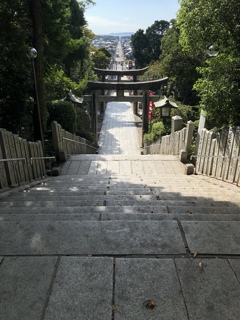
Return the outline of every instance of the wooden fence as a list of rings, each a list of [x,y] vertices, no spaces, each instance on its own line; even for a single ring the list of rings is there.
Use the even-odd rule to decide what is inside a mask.
[[[232,127],[226,130],[225,130],[220,133],[216,133],[203,129],[199,136],[199,140],[197,144],[196,153],[197,154],[193,156],[196,158],[196,174],[202,174],[234,183],[239,185],[240,175],[240,127]]]
[[[0,128],[0,189],[4,189],[10,187],[14,187],[24,183],[33,182],[31,181],[37,180],[46,176],[45,165],[43,157],[43,153],[42,146],[40,141],[36,142],[29,142],[25,139],[20,138],[19,136],[8,131],[4,129]]]
[[[81,137],[71,133],[63,129],[60,124],[59,124],[55,121],[53,121],[51,125],[53,139],[53,143],[56,157],[58,161],[63,162],[67,160],[67,155],[72,154],[91,154],[96,153],[97,148],[92,145],[89,141]]]

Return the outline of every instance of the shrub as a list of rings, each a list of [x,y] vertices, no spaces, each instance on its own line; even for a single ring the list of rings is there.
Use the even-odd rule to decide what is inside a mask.
[[[153,123],[151,130],[149,133],[144,135],[144,142],[148,144],[148,145],[158,140],[159,138],[167,133],[166,130],[166,129],[162,121],[158,122]]]
[[[74,107],[72,103],[68,101],[60,101],[56,102],[53,102],[48,104],[49,119],[50,123],[53,121],[57,121],[62,127],[64,129],[72,133],[76,133],[77,125],[77,115]]]

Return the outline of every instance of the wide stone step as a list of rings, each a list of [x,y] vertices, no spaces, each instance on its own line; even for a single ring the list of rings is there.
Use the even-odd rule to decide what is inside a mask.
[[[84,213],[88,214],[97,213],[103,214],[101,213],[167,213],[169,209],[165,206],[140,205],[134,206],[80,206],[64,207],[66,206],[58,207],[53,206],[49,207],[35,207],[31,206],[25,207],[21,207],[20,211],[18,207],[11,207],[7,206],[1,208],[0,214],[6,214],[4,215],[11,214],[17,215],[24,214],[30,214],[34,215],[43,214],[47,214],[51,215],[58,214],[80,214]]]
[[[9,221],[0,221],[0,255],[46,255],[50,254],[69,255],[73,254],[84,255],[123,255],[140,254],[147,255],[152,254],[156,255],[161,254],[183,254],[186,252],[177,221],[72,221],[56,221],[52,222],[38,221],[23,221],[19,222]]]
[[[46,195],[36,194],[38,195],[31,195],[27,193],[21,193],[16,194],[11,197],[7,198],[4,198],[2,201],[6,202],[10,201],[55,201],[53,202],[60,201],[83,201],[88,200],[93,202],[97,201],[106,200],[122,200],[120,199],[128,200],[137,201],[135,202],[142,201],[140,202],[145,201],[157,200],[158,196],[152,194],[142,195],[125,193],[127,194],[109,194],[106,192],[102,192],[104,193],[100,195],[90,194],[92,195],[85,194],[87,195],[77,194],[75,195],[72,193],[67,196],[60,195],[52,193],[50,193]],[[1,204],[1,200],[0,203]]]
[[[201,199],[191,200],[177,199],[156,200],[152,199],[146,200],[142,199],[139,195],[139,200],[133,199],[129,199],[123,200],[121,196],[119,199],[114,198],[114,197],[106,199],[100,198],[87,199],[79,200],[80,199],[72,200],[67,199],[69,198],[58,200],[59,199],[42,201],[34,198],[31,200],[20,201],[15,201],[11,198],[6,201],[0,201],[0,208],[19,207],[49,207],[47,208],[56,207],[70,207],[93,206],[134,206],[138,205],[165,206],[172,206],[176,205],[176,201],[179,206],[194,207],[201,207],[204,211],[204,208],[211,207],[222,207],[220,206],[228,207],[239,208],[238,203],[227,201],[216,201],[209,199]]]
[[[179,258],[171,259],[142,258],[83,257],[74,256],[50,257],[36,256],[38,257],[5,257],[0,270],[1,283],[0,290],[0,296],[4,296],[1,302],[0,319],[18,319],[25,320],[42,318],[42,310],[45,310],[44,320],[61,319],[67,320],[82,319],[110,320],[114,318],[119,320],[134,319],[141,320],[152,319],[156,320],[165,319],[177,320],[202,319],[218,320],[223,319],[232,319],[237,320],[240,313],[239,297],[240,293],[240,263],[239,259],[193,259]],[[200,262],[206,267],[205,272],[201,271],[198,266]],[[204,303],[200,303],[196,309],[196,302],[201,302],[204,298]],[[46,295],[49,301],[46,307]],[[22,297],[24,291],[24,300]],[[21,285],[17,285],[21,281]]]
[[[201,213],[196,213],[192,214],[186,213],[165,213],[161,212],[157,213],[143,213],[139,212],[129,213],[117,212],[113,211],[112,213],[109,211],[102,213],[97,212],[87,213],[54,213],[56,214],[48,213],[44,214],[40,213],[36,214],[32,214],[29,210],[29,213],[18,213],[18,214],[9,212],[7,213],[0,213],[0,220],[3,221],[94,221],[125,220],[129,221],[144,220],[151,220],[160,221],[164,220],[195,221],[240,221],[240,213],[228,213],[230,214],[222,213],[215,214]]]
[[[114,256],[123,255],[177,255],[186,254],[186,243],[191,253],[218,255],[240,255],[240,221],[181,221],[181,229],[178,222],[166,220],[162,221],[136,221],[115,220],[111,221],[0,221],[0,255],[67,255],[110,255]],[[181,236],[184,231],[184,238]]]
[[[59,189],[53,188],[49,188],[48,190],[44,189],[31,189],[24,191],[20,193],[16,193],[12,196],[17,196],[23,194],[32,196],[51,195],[65,196],[84,195],[90,195],[88,196],[97,195],[107,195],[105,194],[114,195],[123,195],[127,194],[132,195],[153,195],[153,192],[149,189],[151,188],[136,188],[128,189],[126,190],[125,188],[119,189],[111,189],[107,187],[107,188],[100,189],[96,188],[95,189],[89,188],[88,189],[84,188],[73,187],[71,188],[63,188]]]

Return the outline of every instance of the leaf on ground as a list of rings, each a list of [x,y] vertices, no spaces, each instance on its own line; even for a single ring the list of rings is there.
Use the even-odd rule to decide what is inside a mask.
[[[194,258],[196,258],[198,254],[197,250],[195,253],[194,251]]]
[[[204,266],[202,262],[199,263],[199,267],[203,272],[204,270]]]
[[[112,306],[112,310],[113,312],[117,311],[117,308],[114,306]]]
[[[150,301],[146,304],[146,308],[149,310],[153,310],[155,306],[156,305],[154,301]]]

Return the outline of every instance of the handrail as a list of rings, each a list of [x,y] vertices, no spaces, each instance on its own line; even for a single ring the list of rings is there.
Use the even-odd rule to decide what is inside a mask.
[[[6,159],[0,159],[0,162],[15,161],[26,161],[26,158],[10,158]]]
[[[191,155],[190,159],[195,158],[220,158],[225,159],[228,157],[224,156],[211,156],[197,155]]]
[[[202,158],[215,158],[230,159],[240,159],[240,156],[235,156],[231,157],[225,156],[211,156],[195,155],[191,155],[190,159],[191,157],[191,159],[194,158],[199,158],[197,157]]]
[[[65,140],[73,142],[80,144],[85,145],[95,150],[99,149],[88,144],[82,142],[76,141],[75,140],[63,137],[62,139]]]
[[[47,157],[46,156],[42,157],[31,157],[30,160],[32,165],[32,161],[35,160],[41,160],[48,159],[50,162],[51,159],[55,159],[56,161],[56,157],[55,156],[51,156]]]

